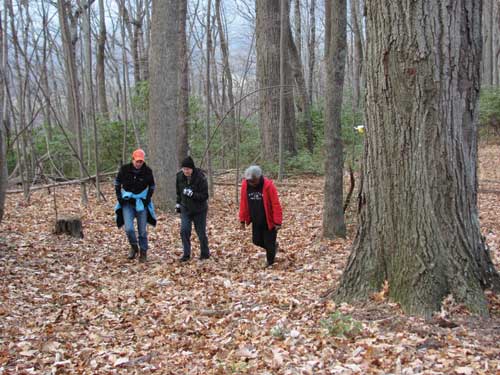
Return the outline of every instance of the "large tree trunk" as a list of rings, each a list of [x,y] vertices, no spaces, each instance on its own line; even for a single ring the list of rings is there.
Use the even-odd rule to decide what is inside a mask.
[[[367,2],[367,32],[368,38],[366,67],[367,89],[366,115],[367,133],[365,147],[360,223],[354,246],[337,292],[337,299],[349,301],[367,298],[388,280],[390,299],[399,303],[406,312],[427,315],[439,309],[443,298],[450,294],[474,312],[485,315],[488,311],[482,287],[499,287],[498,275],[492,266],[490,256],[481,237],[477,204],[477,105],[480,83],[481,33],[481,0],[447,1],[418,0],[394,6],[386,2]]]
[[[177,131],[177,146],[178,162],[182,164],[182,160],[188,156],[188,150],[189,110],[189,59],[187,47],[187,34],[186,30],[187,14],[187,0],[180,0],[180,5],[179,36],[180,46],[181,70],[179,78],[180,81],[179,86],[179,125]]]
[[[157,205],[163,209],[173,209],[176,197],[175,184],[175,177],[178,165],[177,154],[178,101],[179,89],[179,63],[181,59],[179,45],[179,0],[153,0],[151,40],[149,67],[151,76],[156,78],[150,81],[149,108],[149,145],[150,161],[154,171],[157,188],[155,193]]]
[[[279,154],[279,96],[280,76],[279,72],[280,30],[280,1],[256,0],[256,26],[257,74],[259,89],[259,120],[261,129],[262,147],[262,156],[264,160],[277,162]],[[284,142],[284,152],[292,155],[296,154],[295,127],[295,118],[293,98],[293,81],[288,60],[288,53],[286,53],[285,76],[286,93],[285,97]]]
[[[326,32],[325,44],[326,68],[327,75],[325,109],[325,149],[326,153],[323,219],[323,236],[327,238],[345,237],[346,231],[343,209],[343,149],[341,123],[341,116],[347,47],[346,42],[346,27],[347,21],[346,0],[326,0],[325,4]]]

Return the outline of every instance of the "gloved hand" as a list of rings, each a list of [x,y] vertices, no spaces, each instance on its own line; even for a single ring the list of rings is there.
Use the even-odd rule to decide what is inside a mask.
[[[187,187],[183,189],[183,194],[187,196],[188,197],[192,197],[193,195],[194,194],[192,189]]]
[[[277,230],[278,232],[281,228],[281,225],[275,225],[276,232]]]
[[[245,222],[240,222],[240,230],[245,230]]]
[[[177,213],[181,213],[181,206],[178,202],[175,206],[175,212]]]
[[[121,197],[117,197],[117,200],[119,204],[123,207],[125,202],[125,200]]]

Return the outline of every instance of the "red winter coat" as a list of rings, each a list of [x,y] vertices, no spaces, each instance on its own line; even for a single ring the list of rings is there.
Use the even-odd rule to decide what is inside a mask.
[[[271,230],[277,225],[282,225],[282,209],[279,200],[276,188],[271,180],[264,177],[263,189],[262,193],[263,197],[263,202],[268,229]],[[248,204],[247,189],[247,182],[244,178],[242,182],[240,198],[239,221],[244,222],[248,225],[251,221],[250,212]]]

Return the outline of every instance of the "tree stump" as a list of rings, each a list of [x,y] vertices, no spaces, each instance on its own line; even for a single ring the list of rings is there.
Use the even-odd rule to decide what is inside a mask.
[[[62,234],[62,233],[70,235],[77,238],[83,238],[83,232],[81,218],[77,216],[64,216],[57,219],[54,232],[56,234]]]

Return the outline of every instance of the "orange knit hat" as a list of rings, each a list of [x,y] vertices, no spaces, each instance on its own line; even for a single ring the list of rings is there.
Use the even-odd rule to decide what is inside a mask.
[[[132,159],[135,160],[139,160],[144,161],[145,156],[145,152],[141,149],[136,149],[132,154]]]

